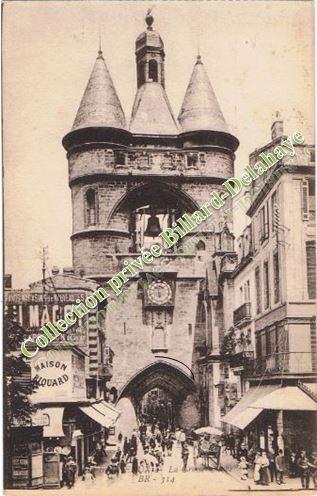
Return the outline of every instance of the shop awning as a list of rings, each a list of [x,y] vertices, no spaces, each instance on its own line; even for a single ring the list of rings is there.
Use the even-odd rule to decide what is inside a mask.
[[[289,386],[283,387],[280,385],[264,385],[251,388],[234,407],[224,417],[222,421],[243,429],[249,425],[263,410],[282,410],[317,411],[317,403],[307,394],[296,386]]]
[[[92,419],[99,424],[104,427],[109,428],[113,426],[120,414],[117,410],[106,402],[102,401],[102,402],[95,403],[91,405],[87,406],[80,407],[80,410]]]
[[[223,422],[231,424],[240,429],[243,429],[249,425],[263,410],[261,407],[257,408],[250,408],[253,403],[265,395],[272,393],[275,390],[280,388],[280,385],[265,385],[250,388],[233,408],[221,419]]]
[[[104,401],[99,402],[93,405],[95,409],[99,411],[108,418],[110,422],[111,420],[111,425],[114,425],[120,415],[120,412],[112,405],[111,404]]]
[[[260,409],[281,410],[288,410],[311,411],[317,411],[317,402],[315,401],[307,394],[297,386],[285,386],[287,387],[282,387],[260,398],[254,402],[251,406],[251,408],[255,409],[262,408]]]
[[[48,425],[45,425],[43,429],[43,437],[64,437],[65,435],[63,431],[63,421],[64,407],[50,407],[46,408],[42,408],[41,413],[46,415],[49,419]]]

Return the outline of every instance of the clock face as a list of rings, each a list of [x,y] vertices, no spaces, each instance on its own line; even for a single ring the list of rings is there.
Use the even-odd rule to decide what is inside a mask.
[[[156,304],[164,304],[166,303],[171,299],[172,293],[171,287],[165,282],[161,281],[157,281],[151,283],[148,288],[148,296],[150,300],[151,301]]]

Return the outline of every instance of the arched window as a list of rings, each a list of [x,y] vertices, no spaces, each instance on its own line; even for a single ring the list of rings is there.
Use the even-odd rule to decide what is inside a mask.
[[[149,80],[156,82],[158,81],[158,65],[156,60],[152,59],[149,62]]]
[[[96,225],[97,221],[97,217],[96,198],[96,191],[93,189],[89,189],[86,193],[85,197],[86,211],[86,222],[88,226],[92,225]]]

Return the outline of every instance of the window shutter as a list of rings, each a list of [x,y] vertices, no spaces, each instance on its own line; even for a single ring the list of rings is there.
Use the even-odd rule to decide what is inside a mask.
[[[302,180],[302,185],[301,189],[302,197],[302,219],[304,220],[308,220],[309,218],[308,198],[308,181],[306,180]]]
[[[307,280],[307,284],[308,296],[310,300],[316,298],[316,248],[315,241],[307,241],[306,244],[306,254]]]

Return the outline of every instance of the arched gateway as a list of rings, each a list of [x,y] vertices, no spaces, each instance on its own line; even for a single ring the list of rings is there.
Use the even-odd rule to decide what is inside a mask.
[[[162,358],[144,367],[140,371],[133,375],[120,391],[118,397],[118,405],[122,404],[126,406],[128,404],[126,401],[122,402],[123,399],[129,399],[133,405],[137,418],[154,418],[158,421],[170,427],[174,427],[178,426],[188,428],[196,426],[199,422],[199,414],[196,405],[195,397],[196,391],[196,385],[194,381],[190,370],[186,367],[171,360]]]
[[[222,183],[233,176],[234,153],[239,141],[229,132],[200,56],[197,57],[177,122],[173,114],[165,88],[165,46],[158,32],[152,29],[153,17],[147,16],[147,28],[136,39],[137,90],[129,126],[100,49],[71,131],[63,139],[69,162],[69,184],[72,192],[73,225],[72,250],[75,275],[94,280],[103,286],[119,271],[123,274],[129,261],[136,260],[154,244],[161,246],[161,256],[146,264],[139,262],[140,272],[125,282],[122,294],[110,300],[100,321],[107,349],[96,350],[97,335],[90,335],[90,371],[97,380],[100,392],[106,390],[111,399],[123,405],[120,421],[126,432],[140,414],[162,417],[166,422],[185,427],[206,424],[219,417],[221,404],[218,385],[223,382],[219,362],[215,357],[219,351],[219,336],[226,323],[222,305],[223,297],[218,286],[219,270],[226,270],[226,255],[233,253],[233,235],[229,232],[230,216],[223,217],[223,209],[213,209],[212,218],[202,219],[197,231],[189,224],[176,222],[186,214],[192,214],[204,205],[210,205],[211,193],[219,196],[223,190]],[[159,233],[176,226],[180,235],[176,245],[168,246]],[[178,362],[183,363],[192,370],[200,386],[199,395],[188,369]],[[98,367],[98,361],[111,356],[111,366]],[[231,198],[226,199],[226,213],[231,207]],[[106,389],[103,382],[107,378]]]

